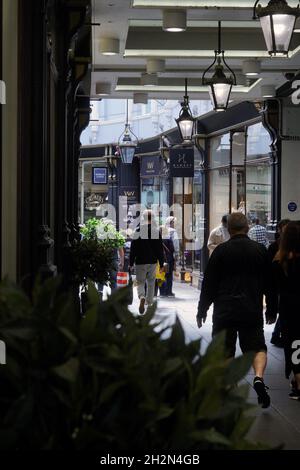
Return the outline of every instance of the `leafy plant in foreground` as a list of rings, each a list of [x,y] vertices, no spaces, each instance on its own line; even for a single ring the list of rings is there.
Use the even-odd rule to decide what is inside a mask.
[[[97,292],[89,285],[89,309],[84,318],[78,318],[68,294],[59,295],[59,280],[50,280],[35,288],[32,301],[19,289],[6,281],[0,284],[0,337],[7,345],[7,365],[0,368],[0,449],[21,450],[56,449],[108,451],[193,451],[227,449],[255,449],[264,447],[249,443],[246,436],[254,420],[245,414],[250,407],[247,403],[248,387],[236,385],[249,370],[252,358],[247,356],[229,362],[224,359],[224,339],[221,335],[211,343],[204,355],[200,355],[200,340],[186,344],[183,329],[178,319],[168,332],[156,321],[154,308],[144,316],[135,317],[128,310],[124,302],[127,289],[121,289],[108,301],[100,304]]]

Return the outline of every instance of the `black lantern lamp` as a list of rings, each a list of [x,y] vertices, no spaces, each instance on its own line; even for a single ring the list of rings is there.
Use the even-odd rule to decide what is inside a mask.
[[[127,109],[125,129],[122,135],[120,136],[118,145],[119,153],[121,157],[122,163],[127,164],[132,164],[138,144],[138,139],[136,135],[131,131],[128,116],[128,99],[127,102]]]
[[[221,48],[221,23],[219,20],[219,26],[218,30],[219,38],[219,45],[218,50],[215,51],[215,57],[214,61],[210,66],[204,73],[202,79],[202,83],[204,86],[208,85],[210,97],[215,111],[225,111],[228,107],[232,86],[236,84],[236,77],[234,72],[228,65],[225,60],[224,52]],[[211,78],[206,78],[206,74],[214,68],[215,72]],[[226,71],[230,73],[230,75],[225,74]]]
[[[187,79],[185,79],[185,93],[184,100],[181,104],[182,108],[180,112],[179,117],[176,121],[182,140],[186,142],[191,141],[194,133],[194,129],[196,120],[192,115],[189,104],[189,98],[187,88],[188,87],[187,83]]]
[[[258,4],[259,0],[257,0],[254,6],[253,19],[260,19],[262,29],[269,54],[273,57],[280,56],[288,56],[291,41],[295,26],[296,20],[299,15],[299,5],[296,7],[290,7],[286,0],[270,0],[267,6],[265,8]]]

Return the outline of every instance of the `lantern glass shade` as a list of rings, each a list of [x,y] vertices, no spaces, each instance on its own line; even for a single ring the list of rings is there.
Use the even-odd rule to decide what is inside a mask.
[[[189,109],[183,109],[181,114],[177,120],[176,118],[177,125],[181,135],[182,140],[185,141],[191,141],[194,132],[194,128],[195,120],[191,115],[188,110]]]
[[[215,112],[216,111],[223,111],[227,109],[231,92],[232,87],[232,83],[211,83],[209,87],[209,92],[212,104],[213,104]]]
[[[271,56],[284,56],[288,55],[289,50],[293,32],[295,27],[296,17],[295,15],[283,14],[272,14],[260,17],[260,21],[264,36],[268,51]]]
[[[121,159],[123,164],[132,164],[133,162],[134,157],[136,149],[136,145],[132,144],[124,144],[124,143],[119,146],[120,150]]]
[[[125,133],[123,134],[124,136],[121,142],[119,142],[119,148],[121,159],[123,164],[132,164],[134,159],[135,153],[137,147],[137,143],[133,141],[130,135],[130,131],[129,126],[126,126]]]

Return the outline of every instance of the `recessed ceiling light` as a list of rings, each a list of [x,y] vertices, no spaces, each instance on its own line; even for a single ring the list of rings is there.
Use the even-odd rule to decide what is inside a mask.
[[[276,94],[276,90],[274,85],[264,85],[261,87],[261,91],[262,97],[266,98],[270,98],[275,96]]]
[[[100,51],[102,55],[112,56],[114,55],[118,55],[120,52],[120,43],[119,39],[115,38],[100,38]]]
[[[141,84],[142,86],[146,86],[153,87],[158,85],[158,79],[157,75],[144,73],[141,77]]]
[[[243,62],[243,74],[249,76],[257,76],[259,75],[261,71],[261,67],[260,62],[254,59],[255,60],[248,60]]]
[[[151,59],[147,59],[147,73],[150,74],[161,73],[165,71],[165,60],[159,59],[155,59],[149,58]]]
[[[107,96],[111,94],[111,83],[107,82],[100,82],[96,83],[96,94],[100,96]]]
[[[187,28],[187,14],[186,10],[180,10],[176,9],[174,10],[164,10],[163,13],[163,30],[169,32],[182,32],[186,30]]]

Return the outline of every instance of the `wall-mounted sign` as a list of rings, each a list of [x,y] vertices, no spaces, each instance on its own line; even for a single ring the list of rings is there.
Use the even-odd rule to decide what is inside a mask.
[[[170,149],[170,177],[194,177],[194,148],[180,148],[176,149]]]
[[[93,167],[92,172],[92,184],[95,185],[107,185],[108,183],[108,173],[107,168],[99,167]]]
[[[125,187],[121,187],[120,190],[119,196],[122,197],[126,197],[127,199],[128,205],[137,204],[138,202],[139,190],[137,187],[131,186],[127,186]]]
[[[161,160],[160,156],[156,155],[152,156],[148,156],[142,157],[141,168],[141,177],[156,177],[160,176],[161,170]]]
[[[288,208],[289,212],[293,212],[292,213],[297,211],[298,207],[297,203],[292,201],[288,203]]]

